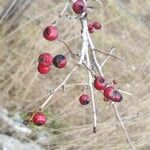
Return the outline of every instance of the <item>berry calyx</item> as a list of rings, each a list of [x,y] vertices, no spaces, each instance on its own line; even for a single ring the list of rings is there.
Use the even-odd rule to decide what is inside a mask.
[[[34,114],[32,120],[35,125],[40,126],[45,124],[46,122],[46,118],[45,114],[41,113],[37,112],[39,113]]]
[[[72,8],[73,10],[76,14],[80,14],[86,11],[87,8],[85,4],[82,0],[78,0],[73,4]]]
[[[49,66],[52,65],[52,61],[53,59],[51,55],[52,54],[47,53],[43,53],[38,57],[38,61],[41,65],[45,66]]]
[[[65,56],[61,54],[56,55],[53,59],[53,65],[58,68],[64,68],[66,66],[67,62],[67,60]]]
[[[94,83],[94,87],[98,90],[104,90],[105,89],[107,84],[105,78],[101,76],[99,76],[95,78]]]
[[[51,70],[51,66],[44,66],[41,64],[39,64],[37,68],[39,73],[42,74],[46,74]]]
[[[98,30],[101,29],[101,25],[98,21],[94,21],[93,23],[93,27]]]
[[[52,41],[56,40],[58,37],[58,31],[57,27],[50,25],[51,26],[47,26],[44,30],[43,33],[43,37],[47,40]]]
[[[81,105],[85,105],[89,104],[90,100],[90,97],[86,94],[81,95],[79,98],[79,102],[80,100]]]

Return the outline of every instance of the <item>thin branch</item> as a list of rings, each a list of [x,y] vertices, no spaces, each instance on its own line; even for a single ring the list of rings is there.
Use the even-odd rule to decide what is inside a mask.
[[[92,51],[92,57],[94,62],[99,74],[103,76],[103,71],[102,73],[101,67],[97,59],[96,54],[94,50],[95,48],[89,33],[87,30],[87,35],[90,48]]]
[[[117,107],[117,103],[112,102],[112,105],[113,107],[117,118],[120,123],[125,135],[128,142],[132,150],[134,150],[134,148],[132,144],[131,140],[129,136],[126,128],[119,114]]]
[[[89,84],[89,86],[91,94],[92,109],[93,111],[93,132],[96,133],[96,129],[97,131],[96,127],[97,129],[97,120],[96,109],[94,96],[94,92],[92,82],[93,84],[92,75],[91,71],[88,70]],[[91,66],[88,52],[88,48],[86,52],[87,65],[90,66]]]
[[[129,92],[119,89],[118,90],[119,92],[132,96],[133,94]]]
[[[64,16],[63,15],[66,11],[69,5],[69,2],[66,2],[65,6],[61,12],[58,16],[60,17]]]
[[[45,100],[45,102],[41,105],[40,110],[43,110],[44,108],[49,102],[55,93],[61,88],[62,88],[62,87],[67,81],[72,74],[78,67],[78,65],[76,65],[70,72],[63,81],[64,82],[62,82],[54,89],[52,94]]]
[[[95,49],[93,49],[94,51],[99,52],[107,56],[109,56],[115,58],[119,60],[124,61],[124,59],[116,56],[112,54],[105,52],[101,50]]]
[[[108,60],[109,60],[110,56],[106,56],[108,57],[102,62],[101,67],[101,68],[105,65]],[[115,47],[114,44],[110,51],[110,55],[111,54],[114,52],[115,48]]]
[[[82,26],[82,41],[83,39],[81,53],[80,60],[78,64],[81,65],[85,58],[86,52],[87,48],[88,50],[88,43],[87,45],[88,41],[86,34],[86,33],[88,30],[87,24],[87,20],[85,16],[85,12],[83,15],[84,15],[81,19],[80,17],[80,21]]]

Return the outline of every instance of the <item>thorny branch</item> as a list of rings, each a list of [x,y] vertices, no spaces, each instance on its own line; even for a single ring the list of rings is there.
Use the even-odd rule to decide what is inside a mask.
[[[93,115],[93,130],[94,134],[96,132],[97,120],[96,109],[94,95],[93,87],[92,83],[93,79],[92,76],[96,77],[95,76],[95,72],[91,69],[91,62],[88,50],[90,47],[92,55],[92,60],[94,63],[98,72],[101,76],[104,76],[104,74],[102,70],[103,67],[109,59],[111,57],[113,57],[122,61],[123,61],[123,59],[113,55],[114,54],[112,54],[115,49],[115,48],[114,44],[110,51],[110,53],[106,53],[95,48],[89,33],[88,30],[87,15],[84,11],[84,13],[82,13],[81,17],[79,17],[82,28],[82,36],[81,34],[82,40],[82,46],[80,55],[76,53],[72,52],[72,51],[66,43],[59,39],[59,41],[63,43],[69,50],[69,52],[79,57],[80,57],[80,59],[76,65],[69,73],[66,77],[54,90],[51,94],[41,106],[40,109],[43,110],[44,108],[49,102],[55,93],[63,86],[64,86],[67,81],[74,71],[82,64],[85,66],[88,71],[88,75],[89,79],[88,84],[90,90],[91,96],[92,105]],[[115,111],[115,113],[122,127],[128,142],[130,145],[131,149],[134,149],[131,140],[119,114],[116,103],[112,102],[113,107]],[[96,55],[96,51],[106,55],[107,58],[100,64],[97,59]],[[119,90],[121,92],[126,94],[131,95],[131,93],[125,91]],[[64,11],[67,7],[67,6],[63,9],[63,14],[64,12]],[[85,5],[86,3],[86,1],[84,0]],[[61,15],[63,15],[62,13]]]

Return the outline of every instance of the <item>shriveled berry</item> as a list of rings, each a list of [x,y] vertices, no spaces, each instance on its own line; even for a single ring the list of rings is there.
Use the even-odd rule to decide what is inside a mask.
[[[67,62],[67,60],[65,56],[61,54],[56,55],[53,59],[53,65],[58,68],[64,68],[66,66]]]
[[[44,125],[46,122],[46,118],[45,114],[41,113],[38,113],[34,114],[34,115],[32,119],[33,123],[38,126]]]
[[[99,76],[95,78],[94,83],[94,87],[98,90],[104,90],[105,89],[107,84],[105,78],[101,76]]]
[[[44,66],[41,64],[39,64],[37,70],[38,68],[38,72],[41,74],[46,74],[51,70],[51,66]]]
[[[98,21],[94,21],[96,22],[93,22],[93,27],[98,30],[99,29],[101,29],[101,25]]]
[[[44,30],[43,33],[43,37],[47,40],[52,41],[56,40],[58,37],[58,31],[57,27],[50,25],[51,26],[47,26]]]
[[[118,82],[115,78],[113,81],[113,84],[117,84]]]
[[[87,8],[84,2],[82,1],[84,0],[78,0],[73,4],[72,8],[73,10],[76,14],[80,14],[84,12],[84,10],[85,12]]]
[[[53,59],[51,55],[52,54],[47,53],[43,53],[38,57],[38,61],[41,65],[45,66],[49,66],[52,65],[52,61]]]
[[[105,97],[109,100],[113,100],[114,98],[114,88],[115,87],[109,86],[108,87],[104,89],[104,93],[103,93]]]
[[[86,94],[81,95],[79,98],[79,102],[80,100],[81,105],[85,105],[89,104],[90,100],[90,97]]]
[[[113,97],[112,101],[117,102],[118,102],[122,101],[123,97],[121,93],[117,90],[115,90],[113,91],[113,95],[114,99]]]

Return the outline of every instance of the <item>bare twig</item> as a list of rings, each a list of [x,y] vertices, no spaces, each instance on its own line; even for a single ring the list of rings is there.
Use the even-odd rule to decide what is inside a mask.
[[[133,94],[127,91],[126,91],[119,89],[118,90],[119,92],[132,96]]]
[[[87,35],[90,48],[92,51],[92,57],[94,62],[99,74],[103,76],[103,71],[102,73],[101,67],[97,59],[96,54],[94,50],[95,48],[89,33],[87,30]]]
[[[104,52],[104,51],[96,49],[93,49],[94,51],[99,52],[107,56],[109,56],[115,58],[119,60],[124,61],[124,59],[116,56],[112,54]]]
[[[92,82],[93,84],[92,75],[91,71],[88,70],[89,84],[89,86],[91,94],[92,109],[93,111],[93,132],[96,133],[97,121],[96,109],[94,96],[94,92]],[[87,65],[90,66],[91,66],[89,57],[88,50],[86,52]]]
[[[82,26],[82,41],[83,39],[81,53],[80,60],[78,64],[81,65],[85,58],[86,52],[86,51],[88,48],[88,40],[86,34],[88,30],[87,23],[87,19],[85,17],[84,15],[81,19],[80,17],[80,21]],[[85,14],[86,13],[82,14],[85,15]]]
[[[130,146],[132,150],[134,150],[134,148],[132,144],[131,140],[128,134],[126,127],[125,127],[123,122],[119,114],[117,107],[117,103],[112,102],[112,105],[113,107],[117,118],[120,123],[125,135]]]
[[[108,57],[102,62],[101,67],[102,68],[108,60],[109,60],[110,56],[106,56]],[[110,51],[110,54],[112,54],[115,49],[115,48],[114,44]]]
[[[54,89],[52,94],[48,97],[42,105],[41,104],[40,110],[43,110],[44,108],[49,102],[55,93],[64,85],[72,74],[78,67],[78,65],[76,65],[70,72],[63,81],[64,82],[62,82]]]

